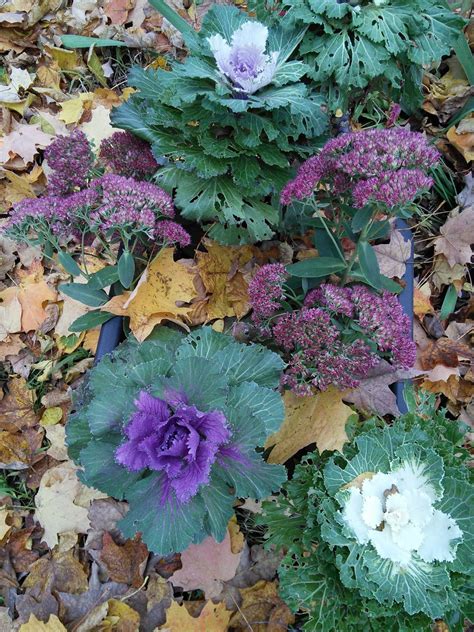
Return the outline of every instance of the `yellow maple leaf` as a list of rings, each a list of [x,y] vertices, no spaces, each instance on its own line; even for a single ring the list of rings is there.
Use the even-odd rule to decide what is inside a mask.
[[[204,294],[199,301],[195,303],[192,315],[192,324],[197,324],[227,317],[233,317],[242,318],[250,309],[248,297],[248,287],[247,274],[243,271],[244,267],[249,265],[254,256],[254,248],[250,246],[224,246],[210,240],[203,241],[208,252],[196,251],[196,262],[198,273],[202,282]]]
[[[36,618],[35,614],[30,614],[29,621],[21,625],[18,632],[68,632],[64,626],[56,615],[51,614],[47,622],[46,623]]]
[[[274,445],[268,459],[268,463],[284,463],[301,449],[315,442],[320,453],[326,450],[340,450],[348,438],[345,431],[345,425],[353,410],[342,401],[343,393],[331,386],[327,390],[311,396],[300,397],[289,391],[285,391],[283,396],[285,408],[285,419],[279,431],[269,437],[265,445],[266,449]]]
[[[177,602],[173,601],[166,613],[166,621],[164,625],[158,629],[164,632],[226,632],[230,618],[232,613],[227,610],[224,603],[215,604],[210,601],[208,601],[198,617],[192,617],[188,612],[185,606],[179,606]]]
[[[194,275],[185,264],[173,261],[174,248],[164,248],[144,272],[135,289],[132,293],[125,293],[110,300],[101,309],[117,315],[129,316],[130,320],[130,329],[139,341],[146,339],[151,333],[154,327],[164,320],[170,320],[186,328],[186,320],[193,307],[183,305],[188,303],[197,296],[193,281]]]

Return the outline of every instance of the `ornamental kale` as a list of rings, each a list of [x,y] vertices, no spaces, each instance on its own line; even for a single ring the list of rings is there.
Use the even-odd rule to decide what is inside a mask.
[[[259,329],[262,336],[270,340],[282,353],[288,363],[280,382],[299,395],[309,395],[314,387],[325,391],[331,384],[341,389],[356,387],[361,379],[384,358],[396,368],[411,368],[415,362],[416,348],[410,334],[410,323],[395,295],[385,291],[379,295],[362,285],[341,287],[326,282],[306,295],[303,306],[291,311],[285,311],[292,303],[285,284],[288,276],[282,264],[267,264],[260,268],[249,285],[249,299],[253,310],[252,319]]]
[[[467,464],[469,453],[461,447],[464,432],[441,412],[435,412],[435,398],[425,396],[421,403],[401,418],[391,428],[374,419],[357,429],[355,440],[345,448],[343,455],[313,454],[303,460],[275,503],[266,503],[262,520],[269,525],[269,542],[288,549],[279,572],[282,596],[294,610],[303,610],[308,616],[304,629],[313,632],[348,632],[353,630],[430,632],[435,619],[444,619],[452,632],[462,632],[464,617],[469,617],[469,583],[473,573],[472,556],[474,529],[472,476]]]
[[[110,356],[106,357],[90,372],[88,382],[67,425],[67,440],[70,456],[84,469],[80,476],[86,484],[129,502],[129,511],[118,526],[128,538],[140,531],[149,549],[160,554],[182,551],[192,542],[197,543],[209,535],[222,541],[233,512],[233,501],[238,497],[264,498],[277,489],[285,479],[284,467],[266,464],[255,448],[264,444],[267,437],[278,429],[284,417],[282,401],[276,389],[283,362],[276,354],[259,345],[246,346],[208,328],[198,329],[186,337],[161,327],[156,339],[140,344],[125,342]]]
[[[326,116],[321,110],[321,101],[300,79],[307,69],[301,61],[287,61],[301,40],[305,29],[267,28],[232,6],[213,6],[204,18],[201,31],[189,40],[190,53],[183,63],[174,62],[169,70],[132,70],[129,81],[138,91],[115,111],[112,118],[115,125],[137,134],[151,143],[155,156],[164,156],[168,162],[156,175],[156,182],[167,191],[176,190],[175,202],[186,218],[203,222],[218,222],[210,230],[211,237],[233,243],[264,240],[271,237],[279,218],[276,195],[291,174],[290,165],[294,158],[313,153],[326,126]]]
[[[353,101],[361,91],[369,87],[397,100],[402,98],[405,105],[417,106],[421,100],[421,83],[423,67],[438,64],[442,57],[450,53],[457,40],[465,22],[460,16],[453,13],[445,0],[356,0],[346,1],[324,0],[281,0],[280,9],[286,12],[285,19],[296,26],[310,27],[299,47],[299,53],[309,70],[307,74],[318,86],[327,91],[331,109],[346,108],[349,100]],[[253,5],[261,6],[267,0],[253,0]],[[268,18],[281,19],[274,11]],[[258,14],[262,19],[265,12],[260,8]]]

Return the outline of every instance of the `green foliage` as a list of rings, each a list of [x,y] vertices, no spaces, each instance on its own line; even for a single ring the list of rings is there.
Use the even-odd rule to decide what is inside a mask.
[[[280,27],[271,28],[268,40],[269,51],[280,51],[277,69],[272,83],[246,98],[238,98],[219,73],[206,39],[217,32],[229,41],[233,32],[250,18],[233,7],[213,6],[205,18],[199,36],[191,45],[191,53],[184,63],[173,63],[171,71],[133,69],[128,82],[139,91],[113,113],[114,124],[150,141],[156,156],[164,156],[168,162],[156,175],[157,184],[169,191],[176,190],[175,202],[186,218],[204,223],[219,222],[210,231],[211,237],[230,243],[254,242],[271,237],[279,220],[278,202],[272,200],[289,178],[291,161],[294,157],[310,155],[319,145],[318,139],[326,128],[326,116],[321,110],[322,99],[299,80],[309,70],[301,61],[287,61],[303,37],[306,28],[284,29]]]
[[[469,579],[472,572],[473,523],[472,514],[472,487],[469,483],[468,452],[462,446],[465,430],[435,409],[434,396],[425,396],[417,400],[411,392],[407,395],[412,409],[388,428],[382,420],[372,419],[354,430],[354,440],[347,445],[343,455],[312,454],[305,457],[274,502],[266,502],[261,522],[269,526],[269,543],[288,550],[279,570],[281,595],[294,611],[301,611],[307,615],[304,630],[314,632],[391,631],[431,632],[434,618],[443,618],[453,631],[462,632],[464,616],[469,616]],[[442,496],[436,507],[454,518],[464,534],[452,562],[423,563],[416,555],[408,567],[400,567],[389,560],[380,558],[371,544],[363,545],[349,537],[347,527],[341,518],[340,507],[341,498],[348,492],[340,489],[365,472],[389,471],[390,463],[413,459],[425,464],[425,474]]]
[[[283,466],[266,464],[256,448],[263,445],[267,437],[278,429],[284,417],[282,398],[276,389],[283,364],[278,355],[259,345],[246,345],[235,342],[232,337],[214,332],[211,328],[198,328],[186,337],[162,326],[150,341],[140,344],[130,341],[123,344],[90,371],[87,383],[75,401],[76,412],[69,418],[66,429],[69,454],[82,468],[81,477],[84,483],[129,503],[129,512],[118,525],[126,537],[133,537],[139,531],[150,550],[162,554],[183,550],[192,542],[198,543],[211,534],[218,541],[224,538],[235,500],[240,497],[263,498],[279,488],[286,477]],[[209,477],[186,502],[181,502],[169,488],[163,470],[145,468],[138,471],[130,471],[117,461],[116,452],[126,439],[124,430],[136,412],[136,400],[143,390],[157,398],[182,397],[187,407],[196,407],[201,415],[207,411],[223,413],[231,431],[229,441],[211,466]]]
[[[421,81],[422,67],[439,62],[443,56],[449,54],[455,45],[465,22],[462,17],[453,13],[445,0],[382,0],[338,3],[333,0],[283,0],[280,7],[287,12],[285,19],[296,26],[309,26],[309,30],[299,48],[299,52],[310,69],[307,75],[327,92],[331,109],[344,108],[363,88],[380,89],[397,100],[401,98],[407,108],[417,107],[421,99]],[[257,0],[262,15],[263,1]],[[278,14],[271,12],[269,18]]]

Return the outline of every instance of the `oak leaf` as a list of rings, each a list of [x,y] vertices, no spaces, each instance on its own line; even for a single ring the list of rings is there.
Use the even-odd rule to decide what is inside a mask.
[[[435,239],[435,254],[444,254],[450,266],[457,264],[465,265],[471,262],[472,256],[471,246],[474,242],[474,204],[459,212],[451,215],[446,222],[440,229],[440,236]]]
[[[215,604],[210,601],[207,602],[200,614],[197,618],[191,616],[185,606],[179,606],[177,602],[173,601],[170,608],[166,611],[166,621],[164,625],[154,631],[160,630],[166,632],[227,632],[229,621],[232,613],[228,611],[223,603]]]
[[[280,429],[268,438],[265,445],[266,448],[274,446],[268,458],[268,463],[283,463],[303,448],[315,442],[320,453],[326,450],[341,450],[344,444],[348,439],[345,430],[346,423],[353,411],[350,407],[342,402],[343,393],[332,387],[311,396],[301,397],[289,391],[285,391],[283,397],[285,408],[285,419]]]
[[[411,242],[405,239],[403,235],[400,231],[396,230],[391,234],[389,243],[374,246],[381,273],[390,278],[396,277],[401,279],[405,273],[406,269],[406,262],[409,258],[411,253]]]
[[[117,315],[122,315],[130,317],[130,329],[140,342],[146,339],[150,334],[155,326],[167,319],[187,328],[185,323],[193,306],[182,306],[196,297],[196,292],[193,282],[193,274],[184,263],[175,262],[173,256],[174,248],[167,248],[162,250],[145,271],[139,281],[133,293],[125,293],[110,300],[101,309]]]
[[[169,581],[175,586],[179,586],[185,591],[200,589],[204,591],[206,599],[214,598],[222,591],[222,582],[233,578],[239,565],[241,554],[232,552],[230,534],[228,530],[223,541],[219,543],[214,538],[209,537],[199,544],[191,544],[181,555],[182,568],[178,570],[171,576]]]

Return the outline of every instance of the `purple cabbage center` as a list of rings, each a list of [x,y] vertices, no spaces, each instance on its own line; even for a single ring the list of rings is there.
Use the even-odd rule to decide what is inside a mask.
[[[203,412],[172,394],[169,401],[156,397],[143,390],[135,401],[135,409],[128,424],[123,430],[127,440],[116,450],[115,457],[117,462],[131,471],[140,471],[146,469],[161,472],[164,476],[164,498],[173,489],[179,502],[185,502],[197,493],[200,487],[208,483],[212,465],[231,436],[226,417],[221,411],[215,410]]]

